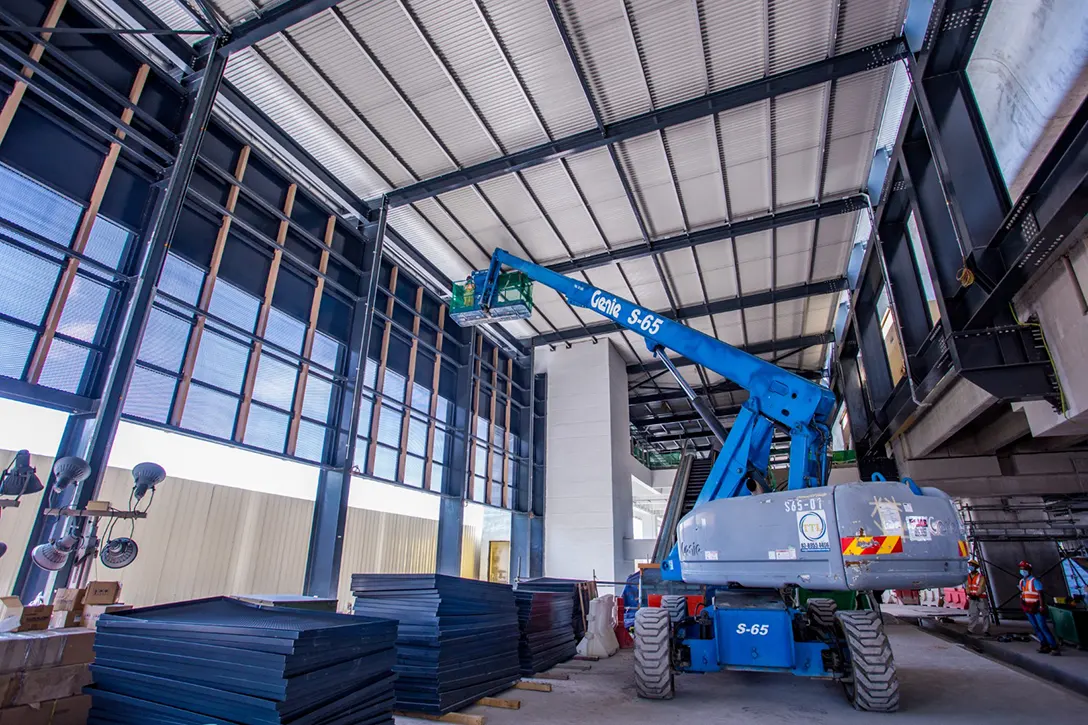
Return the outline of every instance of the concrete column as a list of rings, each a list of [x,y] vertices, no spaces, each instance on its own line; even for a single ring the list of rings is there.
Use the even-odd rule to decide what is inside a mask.
[[[634,570],[634,561],[625,557],[623,540],[632,536],[632,499],[627,375],[625,362],[609,341],[596,344],[587,343],[538,354],[538,368],[546,368],[548,384],[545,544],[544,572],[548,576],[621,581]]]

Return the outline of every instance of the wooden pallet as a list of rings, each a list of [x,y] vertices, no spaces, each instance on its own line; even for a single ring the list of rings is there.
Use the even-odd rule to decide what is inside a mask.
[[[457,725],[485,725],[486,717],[482,716],[456,712],[439,715],[412,712],[394,711],[395,716],[400,717],[447,723],[453,723]]]

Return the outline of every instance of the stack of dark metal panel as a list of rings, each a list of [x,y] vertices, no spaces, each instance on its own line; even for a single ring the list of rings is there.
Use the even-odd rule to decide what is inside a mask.
[[[531,675],[544,671],[576,655],[576,641],[573,634],[571,613],[573,608],[573,599],[562,593],[519,591],[515,591],[521,635],[519,647],[522,675]]]
[[[94,700],[88,725],[235,725],[382,725],[393,722],[396,625],[395,621],[254,605],[223,597],[144,608],[103,616],[98,622],[92,671],[95,684],[86,690]]]
[[[576,641],[580,641],[585,635],[589,603],[596,595],[594,583],[577,580],[543,577],[521,581],[517,585],[517,592],[549,592],[565,594],[571,599],[573,605],[571,619],[572,627]]]
[[[356,614],[397,619],[400,623],[397,641],[397,709],[404,711],[431,714],[444,714],[511,687],[521,675],[518,650],[519,632],[517,610],[512,589],[505,585],[440,575],[386,575],[356,574],[352,578]]]

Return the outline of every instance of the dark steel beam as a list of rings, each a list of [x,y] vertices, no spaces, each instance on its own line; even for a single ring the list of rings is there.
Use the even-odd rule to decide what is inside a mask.
[[[842,277],[834,279],[782,288],[774,291],[768,290],[715,301],[705,304],[695,304],[678,308],[675,315],[671,310],[655,313],[661,316],[676,320],[685,320],[761,306],[781,302],[837,292],[847,288],[848,282],[847,278]],[[547,345],[603,335],[623,329],[619,324],[607,322],[601,322],[581,328],[572,328],[539,335],[532,339],[532,346]]]
[[[656,393],[629,397],[629,406],[647,405],[654,403],[686,398],[685,392],[679,388],[669,388]],[[702,396],[706,396],[739,391],[743,389],[731,381],[723,381],[708,387],[693,388],[696,394]],[[823,371],[807,370],[790,370],[796,374],[808,380],[820,380],[823,376]],[[699,418],[698,413],[692,412],[693,420]]]
[[[263,9],[257,17],[239,23],[232,28],[228,40],[220,49],[220,53],[226,55],[251,46],[288,28],[336,5],[341,0],[283,0],[274,6]]]
[[[863,209],[869,204],[866,196],[858,194],[835,200],[778,212],[691,232],[687,232],[671,237],[645,243],[639,243],[548,265],[548,269],[565,274],[609,265],[620,261],[664,254],[668,252],[696,247],[713,242],[771,230],[778,228],[839,215]]]
[[[0,376],[0,398],[8,399],[45,407],[60,411],[76,414],[92,413],[97,409],[98,401],[91,398],[39,385],[34,385],[25,381],[5,376]]]
[[[327,462],[334,467],[320,471],[312,520],[303,587],[305,595],[335,598],[338,587],[348,506],[348,498],[354,467],[359,433],[364,372],[373,329],[374,309],[381,271],[381,262],[386,230],[387,207],[382,206],[367,256],[367,274],[353,313],[345,372],[347,376],[333,419],[333,425],[328,434],[333,440],[331,457]]]
[[[779,351],[799,350],[813,346],[825,344],[834,341],[834,334],[831,330],[827,332],[790,338],[784,338],[735,347],[750,354],[755,355]],[[652,372],[665,369],[665,365],[660,361],[652,361],[641,365],[637,364],[628,366],[628,374],[634,374],[641,372]],[[690,366],[697,364],[685,357],[669,358],[676,367]]]
[[[822,60],[794,69],[678,103],[604,126],[603,130],[595,128],[552,141],[394,190],[389,193],[390,204],[398,207],[571,155],[595,149],[705,117],[889,64],[905,57],[909,52],[904,38],[894,38],[852,52]]]
[[[691,412],[631,419],[630,424],[636,427],[643,428],[651,426],[687,423],[703,420],[698,412],[692,411]],[[740,405],[717,408],[712,412],[718,417],[736,415],[740,409]]]

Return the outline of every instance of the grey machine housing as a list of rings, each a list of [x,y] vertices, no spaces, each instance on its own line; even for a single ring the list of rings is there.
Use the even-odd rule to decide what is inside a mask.
[[[714,500],[698,505],[677,524],[677,542],[684,582],[721,586],[732,583],[748,587],[780,587],[795,585],[810,589],[832,591],[947,587],[961,585],[967,576],[967,558],[959,516],[949,496],[936,488],[921,488],[922,496],[900,482],[858,482],[797,491],[788,491]],[[883,542],[888,553],[852,553],[859,550],[871,551]],[[853,536],[863,538],[851,550],[848,546]],[[870,541],[867,537],[886,537]]]

